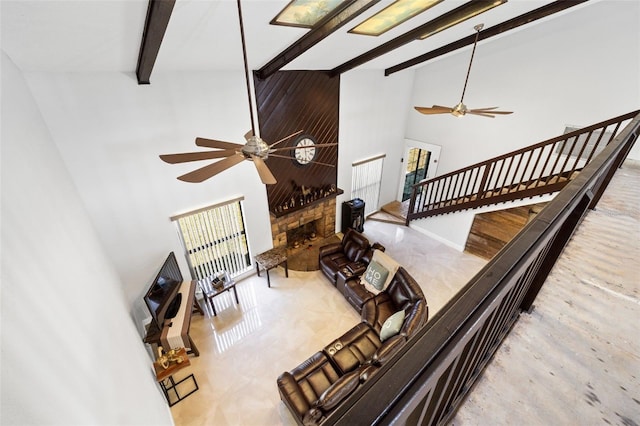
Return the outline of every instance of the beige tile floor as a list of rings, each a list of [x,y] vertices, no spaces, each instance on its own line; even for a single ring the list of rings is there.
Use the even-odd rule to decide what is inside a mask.
[[[194,315],[191,326],[191,335],[200,351],[200,357],[191,357],[191,367],[176,375],[176,379],[193,372],[201,389],[170,408],[176,425],[290,425],[295,423],[280,400],[275,380],[282,372],[293,368],[359,322],[359,315],[319,271],[311,272],[289,271],[289,278],[285,278],[283,268],[271,270],[272,288],[267,288],[266,277],[253,275],[237,283],[240,304],[236,305],[231,292],[214,298],[218,317]],[[387,253],[399,261],[419,282],[426,296],[432,315],[485,264],[484,260],[468,254],[459,252],[406,227],[381,222],[367,221],[364,233],[372,241],[378,241],[387,247]]]

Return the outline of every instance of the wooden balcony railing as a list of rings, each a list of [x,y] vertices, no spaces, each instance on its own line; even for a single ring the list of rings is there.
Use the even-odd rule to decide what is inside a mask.
[[[560,191],[614,139],[622,123],[634,117],[639,111],[635,111],[503,155],[417,184],[412,187],[412,193],[406,220],[407,226],[411,220],[492,204],[535,196]]]
[[[583,169],[578,177],[571,182],[508,244],[440,310],[427,323],[397,354],[380,366],[380,370],[364,382],[332,412],[323,420],[322,425],[351,425],[355,424],[378,425],[433,425],[446,424],[517,319],[522,311],[529,311],[553,266],[588,210],[594,208],[617,169],[622,163],[640,135],[640,115],[637,110],[633,119],[614,140]]]

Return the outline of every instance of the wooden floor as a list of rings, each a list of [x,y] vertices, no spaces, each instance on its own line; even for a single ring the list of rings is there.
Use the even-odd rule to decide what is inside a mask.
[[[405,224],[409,205],[409,200],[405,201],[406,202],[393,201],[381,207],[380,211],[377,212],[367,217],[368,220],[375,220],[388,223]]]

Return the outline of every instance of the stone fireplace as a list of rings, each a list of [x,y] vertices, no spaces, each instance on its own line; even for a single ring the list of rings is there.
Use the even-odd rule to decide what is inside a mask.
[[[316,238],[323,238],[335,235],[336,204],[336,198],[333,196],[316,201],[302,208],[283,215],[277,216],[271,213],[271,229],[274,249],[275,248],[292,246],[295,241],[303,243],[304,239],[310,237],[314,233]]]

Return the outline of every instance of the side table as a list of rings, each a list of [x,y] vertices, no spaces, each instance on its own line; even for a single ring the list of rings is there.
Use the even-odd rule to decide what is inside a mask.
[[[218,316],[212,299],[217,296],[229,290],[233,290],[236,302],[236,304],[239,304],[239,301],[236,288],[236,284],[234,280],[230,278],[229,274],[225,270],[223,282],[223,286],[218,288],[214,288],[213,284],[214,276],[209,276],[204,278],[198,281],[198,284],[202,290],[204,298],[208,301],[213,310],[214,316]]]
[[[177,372],[190,365],[190,362],[184,347],[178,351],[178,355],[183,359],[181,363],[172,364],[165,370],[157,361],[153,364],[156,376],[156,379],[159,383],[170,407],[184,399],[199,389],[198,385],[193,374],[191,374],[176,382],[172,376]],[[193,380],[194,388],[184,395],[180,395],[176,386],[190,379]],[[169,391],[173,391],[176,395],[176,399],[172,400],[169,395]]]
[[[266,271],[268,286],[270,289],[270,283],[269,270],[274,268],[281,264],[284,264],[285,272],[285,276],[288,277],[288,273],[287,252],[286,247],[281,247],[279,248],[275,248],[262,253],[255,256],[257,274],[260,278],[260,267]]]

